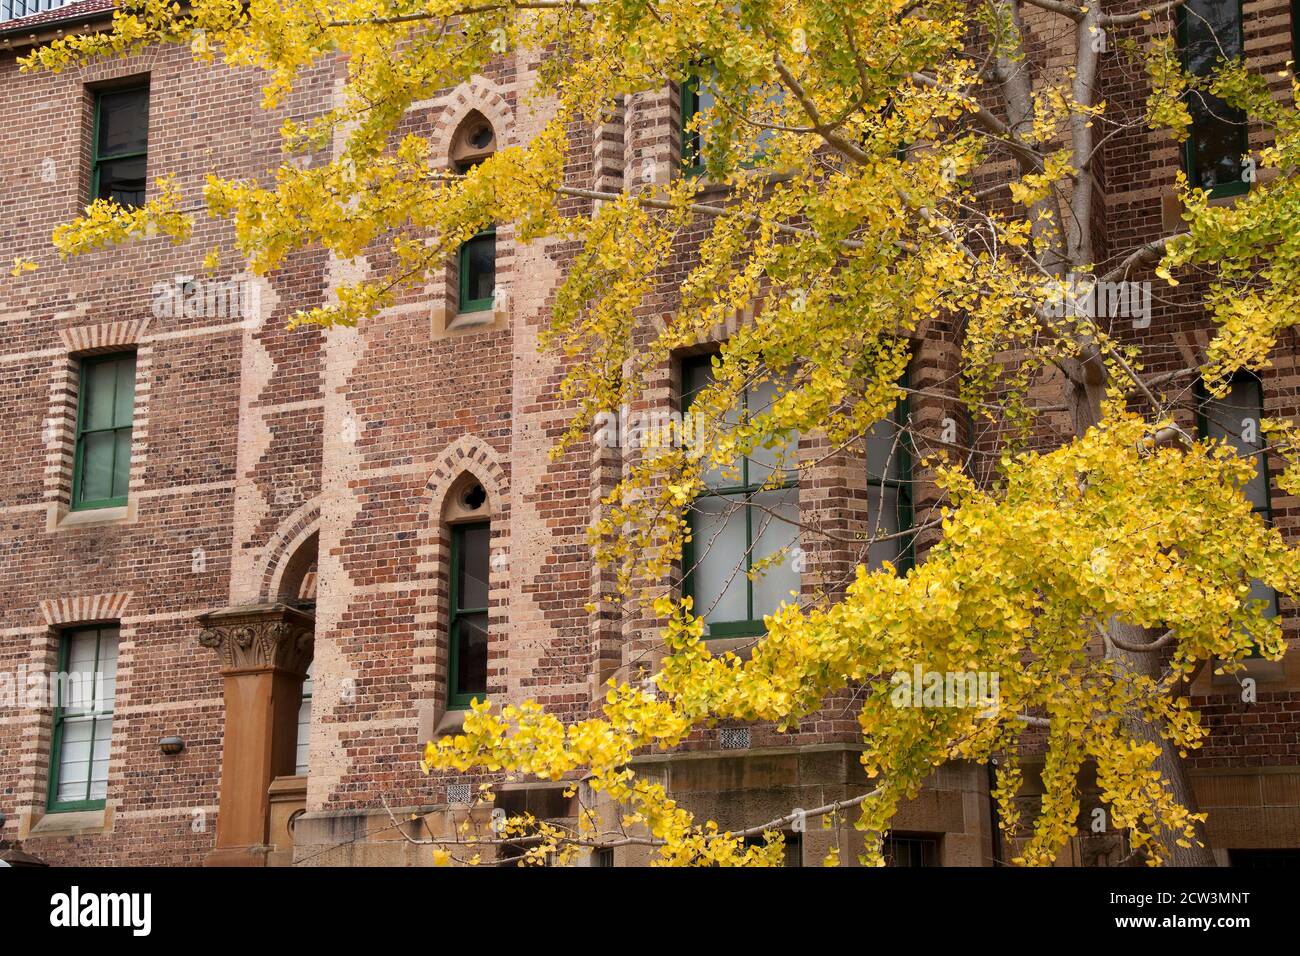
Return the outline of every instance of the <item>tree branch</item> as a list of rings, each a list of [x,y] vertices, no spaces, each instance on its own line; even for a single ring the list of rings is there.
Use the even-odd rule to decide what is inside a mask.
[[[514,2],[494,2],[469,5],[456,10],[436,13],[417,12],[393,16],[329,21],[323,25],[327,28],[339,28],[372,25],[392,25],[404,23],[507,10],[562,10],[576,8],[590,9],[600,5],[600,0],[514,0]]]
[[[1103,14],[1100,19],[1102,24],[1106,26],[1124,26],[1155,18],[1174,11],[1185,4],[1187,0],[1170,0],[1151,8],[1125,14]]]

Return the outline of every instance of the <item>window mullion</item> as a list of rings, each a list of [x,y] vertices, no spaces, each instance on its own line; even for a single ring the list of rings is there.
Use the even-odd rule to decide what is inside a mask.
[[[95,633],[95,652],[91,675],[91,720],[85,795],[85,800],[90,800],[93,783],[95,756],[94,748],[98,719],[99,663],[101,631],[97,629]]]

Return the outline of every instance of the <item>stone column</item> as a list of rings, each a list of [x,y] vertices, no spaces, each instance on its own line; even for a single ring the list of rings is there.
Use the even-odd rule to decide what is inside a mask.
[[[270,798],[268,788],[276,777],[293,775],[295,769],[296,727],[303,680],[313,654],[314,616],[280,604],[228,608],[199,617],[199,644],[216,649],[224,682],[225,723],[216,843],[216,849],[206,858],[205,865],[264,865],[269,841]]]

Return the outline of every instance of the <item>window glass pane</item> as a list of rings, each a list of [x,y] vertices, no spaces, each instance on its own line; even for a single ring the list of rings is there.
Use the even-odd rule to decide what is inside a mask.
[[[711,79],[705,78],[696,83],[696,99],[697,113],[708,114],[715,109],[716,101],[716,89]]]
[[[113,491],[115,432],[94,432],[83,437],[83,469],[79,496],[81,501],[99,501],[111,498]]]
[[[132,158],[102,162],[99,166],[99,178],[97,198],[110,199],[124,206],[142,206],[145,201],[146,175],[146,158],[141,156]]]
[[[85,365],[83,410],[84,420],[81,427],[85,430],[111,428],[114,424],[114,410],[117,385],[117,363],[112,361],[89,362]]]
[[[762,574],[756,574],[753,583],[753,615],[756,620],[774,612],[781,604],[795,601],[800,587],[800,574],[796,567],[796,554],[793,549],[799,544],[799,529],[795,523],[799,519],[798,488],[755,493],[751,518],[753,525],[754,543],[752,565],[785,547],[785,553],[780,562],[768,565]]]
[[[97,687],[92,662],[82,666],[69,663],[68,670],[57,675],[57,695],[59,705],[66,716],[77,716],[94,714]]]
[[[682,387],[683,395],[683,407],[688,406],[695,395],[713,381],[714,375],[711,360],[704,359],[684,363]]]
[[[94,706],[97,713],[111,713],[116,689],[117,645],[116,636],[111,632],[101,632],[102,637],[99,641],[99,654],[94,677]]]
[[[118,427],[131,426],[133,417],[134,385],[136,360],[134,353],[122,357],[112,363],[116,368],[115,393],[113,405],[113,424]]]
[[[1245,115],[1206,92],[1192,92],[1187,99],[1193,122],[1191,137],[1196,168],[1188,171],[1193,184],[1208,189],[1224,184],[1241,182],[1241,158],[1247,147]],[[1184,56],[1188,71],[1196,76],[1208,76],[1217,69],[1221,60],[1230,60],[1243,54],[1240,0],[1189,0],[1184,9]]]
[[[494,234],[472,238],[466,243],[465,252],[462,262],[467,274],[464,285],[468,302],[492,300],[495,288],[495,265],[496,239]]]
[[[901,469],[902,454],[905,449],[902,429],[892,415],[876,423],[867,434],[866,445],[868,477],[877,480],[884,479],[897,480],[902,478]]]
[[[76,632],[68,635],[69,646],[66,661],[66,668],[69,673],[76,673],[80,675],[93,675],[97,658],[98,630],[88,630],[90,631]]]
[[[96,654],[98,632],[94,630],[67,635],[66,639],[69,643],[64,672],[60,675],[59,702],[64,714],[70,716],[94,713],[97,689]]]
[[[797,432],[770,449],[756,447],[750,457],[749,479],[750,485],[758,485],[770,479],[773,470],[779,466],[784,474],[784,480],[797,480],[797,453],[799,436]],[[767,382],[748,390],[747,397],[748,412],[751,416],[768,412],[778,396],[778,384]]]
[[[1245,116],[1242,111],[1231,108],[1221,100],[1208,94],[1193,94],[1188,101],[1193,123],[1190,134],[1193,143],[1195,167],[1188,172],[1192,185],[1209,190],[1221,185],[1242,183],[1242,157],[1247,152]]]
[[[461,695],[482,694],[486,693],[487,657],[487,614],[483,613],[461,616],[457,621],[456,629],[457,651],[455,692]]]
[[[111,717],[95,719],[93,756],[90,771],[90,783],[88,799],[99,800],[106,798],[112,726],[113,721]]]
[[[1214,71],[1218,59],[1232,59],[1243,55],[1240,0],[1189,0],[1185,5],[1185,54],[1188,71],[1197,76],[1205,76]]]
[[[1260,383],[1252,376],[1242,376],[1233,381],[1229,392],[1222,398],[1209,398],[1204,405],[1207,437],[1230,444],[1242,457],[1252,457],[1256,466],[1256,473],[1242,492],[1257,510],[1266,508],[1269,502],[1267,469],[1260,426],[1263,413],[1263,398]]]
[[[457,610],[486,608],[488,603],[489,554],[490,527],[485,524],[464,527],[460,532],[459,574],[457,584]]]
[[[894,486],[873,486],[868,488],[868,534],[873,537],[889,535],[904,529],[899,490]],[[906,538],[872,542],[868,550],[868,568],[877,569],[886,561],[897,563],[906,546]]]
[[[748,620],[747,581],[745,570],[746,534],[746,509],[742,496],[707,496],[696,500],[692,507],[694,564],[687,571],[693,575],[694,613],[704,616],[707,623]]]
[[[1265,613],[1267,617],[1275,617],[1279,614],[1277,592],[1261,580],[1256,579],[1251,582],[1249,596],[1250,600],[1266,602],[1267,606]]]
[[[683,131],[683,156],[690,165],[699,166],[704,165],[704,152],[707,142],[707,130],[699,127],[691,129],[691,122],[697,115],[704,114],[712,117],[716,102],[716,89],[710,78],[696,76],[687,81],[687,95],[683,103],[682,127]]]
[[[705,360],[686,363],[683,368],[683,405],[684,413],[689,414],[691,400],[702,390],[714,381],[715,377],[711,361]],[[704,484],[709,488],[735,487],[744,483],[743,458],[738,457],[732,466],[722,466],[710,467],[703,475]],[[727,412],[723,419],[724,424],[734,425],[739,423],[742,412],[741,408],[733,408]],[[695,434],[695,428],[683,428],[687,434]]]
[[[63,720],[61,731],[58,789],[56,797],[60,801],[86,800],[90,774],[94,718],[80,717]]]
[[[148,124],[148,89],[138,89],[125,91],[101,94],[99,101],[99,129],[98,156],[102,157],[146,151],[147,146]]]
[[[117,430],[114,434],[116,449],[113,473],[112,492],[110,497],[117,498],[127,497],[129,478],[132,433],[129,428]]]

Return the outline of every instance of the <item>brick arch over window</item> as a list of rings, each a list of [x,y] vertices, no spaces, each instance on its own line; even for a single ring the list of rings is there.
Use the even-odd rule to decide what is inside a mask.
[[[513,142],[514,113],[499,86],[486,77],[475,76],[454,89],[441,99],[442,110],[434,124],[430,139],[435,165],[441,168],[449,168],[454,137],[466,118],[477,111],[492,125],[496,137],[498,149]]]
[[[318,533],[320,520],[320,498],[314,498],[300,507],[283,521],[266,546],[257,576],[260,599],[267,602],[284,601],[281,591],[290,583],[286,579],[286,572],[302,552],[303,544]],[[296,593],[297,585],[294,581],[295,593],[289,596],[291,600],[300,596]]]
[[[508,492],[507,479],[497,450],[489,443],[474,436],[466,435],[451,443],[438,458],[424,491],[431,520],[440,520],[450,493],[459,487],[466,474],[471,475],[481,483],[488,496],[488,501],[492,514],[501,514],[505,497]]]
[[[431,739],[439,730],[439,725],[446,712],[448,667],[448,629],[451,537],[448,516],[457,521],[453,499],[470,481],[481,484],[487,496],[482,512],[492,523],[492,549],[509,554],[509,481],[497,449],[483,439],[468,434],[451,443],[438,457],[424,490],[421,507],[424,517],[421,529],[419,579],[423,584],[416,652],[415,693],[422,704],[418,732],[421,741]],[[489,611],[489,632],[494,641],[503,637],[508,611],[505,600],[497,600]],[[491,590],[503,596],[508,587],[508,570],[505,566],[491,570]],[[489,669],[489,694],[501,681]]]

